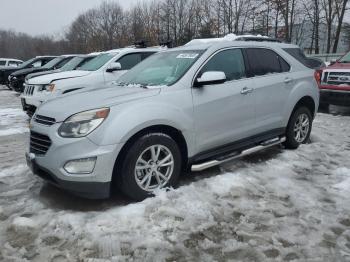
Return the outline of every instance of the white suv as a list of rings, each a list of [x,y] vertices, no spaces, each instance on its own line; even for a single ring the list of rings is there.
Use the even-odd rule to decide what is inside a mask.
[[[14,59],[0,58],[0,67],[17,67],[23,63],[23,61],[22,60]]]
[[[30,109],[29,115],[30,114],[34,113],[37,107],[47,100],[87,87],[97,87],[116,80],[123,74],[140,62],[149,56],[161,50],[160,46],[153,48],[126,48],[107,51],[102,53],[76,70],[46,75],[29,79],[25,84],[25,89],[22,96],[22,102],[28,110]]]
[[[319,100],[319,92],[313,70],[302,64],[286,51],[297,46],[279,43],[222,41],[217,43],[196,44],[160,52],[140,63],[121,77],[115,84],[99,89],[67,95],[50,101],[40,106],[31,121],[30,140],[27,154],[27,160],[34,173],[55,185],[82,196],[93,198],[108,197],[112,189],[119,189],[130,197],[140,200],[150,195],[159,188],[176,185],[181,171],[190,167],[192,171],[199,171],[248,154],[282,143],[288,148],[295,148],[308,141]]]

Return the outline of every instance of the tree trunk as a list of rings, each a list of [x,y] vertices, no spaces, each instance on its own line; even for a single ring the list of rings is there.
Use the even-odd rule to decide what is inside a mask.
[[[344,17],[346,8],[348,1],[349,0],[343,0],[342,5],[340,12],[340,16],[339,13],[339,9],[337,13],[338,13],[339,16],[338,17],[338,23],[336,31],[335,39],[332,52],[335,53],[337,52],[338,45],[341,31]],[[339,6],[337,7],[339,8]]]

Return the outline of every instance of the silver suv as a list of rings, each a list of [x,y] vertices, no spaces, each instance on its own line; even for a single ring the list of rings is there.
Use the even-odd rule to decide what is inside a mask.
[[[47,102],[39,107],[31,122],[30,143],[27,160],[34,173],[59,187],[88,198],[104,198],[109,196],[112,189],[117,188],[130,197],[139,200],[146,198],[159,188],[175,186],[181,173],[189,167],[194,171],[199,171],[241,156],[282,143],[288,148],[294,149],[308,141],[314,117],[318,107],[319,93],[313,70],[306,67],[286,52],[287,48],[297,48],[293,45],[278,43],[221,41],[177,48],[155,54],[126,73],[114,85],[70,95]]]

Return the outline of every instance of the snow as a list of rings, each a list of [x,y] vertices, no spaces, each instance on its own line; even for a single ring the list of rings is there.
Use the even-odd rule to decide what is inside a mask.
[[[245,34],[245,35],[228,34],[223,37],[219,38],[211,38],[195,39],[188,42],[188,43],[184,45],[187,46],[202,44],[215,43],[225,41],[234,41],[241,37],[248,37],[252,38],[256,37],[263,38],[268,38],[268,36],[256,35]]]
[[[304,145],[294,152],[277,147],[198,173],[193,173],[182,177],[180,187],[176,189],[159,190],[155,197],[136,203],[118,195],[103,201],[94,201],[78,198],[44,183],[32,175],[26,166],[23,154],[26,145],[25,134],[18,134],[0,137],[0,247],[0,261],[161,261],[350,261],[350,161],[350,109],[333,107],[332,114],[319,114],[315,120],[310,144]],[[20,108],[19,99],[11,92],[0,88],[1,111],[9,107],[8,115],[17,113],[14,109]],[[7,119],[6,129],[21,124],[25,127],[27,120],[25,115]]]
[[[4,108],[2,104],[0,107],[0,137],[2,136],[6,136],[28,132],[27,124],[25,120],[27,119],[27,117],[25,113],[22,109],[18,108]]]

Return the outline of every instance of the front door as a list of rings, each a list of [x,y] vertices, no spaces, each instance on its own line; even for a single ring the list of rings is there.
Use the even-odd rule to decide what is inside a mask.
[[[201,87],[194,87],[192,90],[194,109],[195,129],[196,134],[197,152],[201,152],[231,143],[250,136],[254,135],[255,123],[255,108],[253,84],[252,80],[246,77],[246,69],[241,49],[225,49],[215,54],[201,69],[197,77],[200,77],[204,72],[213,71],[220,71],[225,73],[226,77],[226,82],[219,84],[206,85]]]

